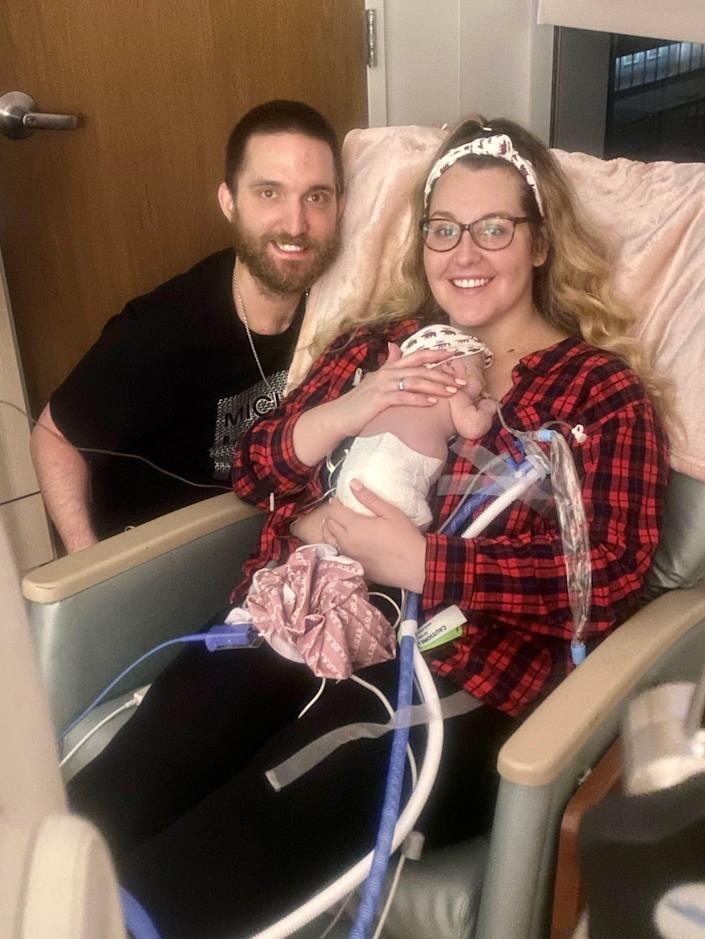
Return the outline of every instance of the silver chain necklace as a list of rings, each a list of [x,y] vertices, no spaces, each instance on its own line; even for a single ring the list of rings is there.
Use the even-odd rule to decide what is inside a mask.
[[[233,292],[240,309],[240,313],[252,353],[260,374],[274,405],[276,402],[275,391],[264,372],[262,365],[257,352],[247,318],[246,311],[243,299],[237,283],[235,267],[233,269],[232,282]]]
[[[260,359],[256,350],[251,330],[248,321],[244,302],[237,282],[236,273],[236,268],[235,264],[233,268],[232,283],[233,292],[236,302],[236,313],[238,312],[237,308],[237,304],[239,304],[241,318],[245,328],[251,350],[256,364],[263,381],[268,390],[272,405],[276,407],[277,402],[275,389],[270,382],[264,372]],[[304,296],[304,313],[308,302],[309,291],[306,290]]]

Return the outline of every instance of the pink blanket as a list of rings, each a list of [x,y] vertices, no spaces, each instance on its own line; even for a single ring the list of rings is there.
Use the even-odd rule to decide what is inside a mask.
[[[705,323],[705,164],[642,163],[625,160],[603,161],[580,153],[555,152],[579,193],[589,214],[607,228],[620,248],[617,282],[639,317],[634,334],[653,349],[658,369],[673,381],[684,433],[672,432],[672,467],[705,481]],[[368,303],[382,294],[400,261],[411,218],[409,196],[413,184],[428,165],[444,134],[438,129],[416,127],[353,130],[344,141],[348,196],[343,227],[344,249],[335,264],[312,291],[289,382],[297,385],[311,364],[309,345],[317,327],[340,316],[349,305]]]

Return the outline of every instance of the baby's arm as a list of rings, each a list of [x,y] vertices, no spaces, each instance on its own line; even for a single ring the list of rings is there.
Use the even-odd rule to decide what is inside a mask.
[[[490,428],[496,409],[494,402],[484,398],[477,402],[464,389],[460,389],[450,400],[450,414],[456,432],[465,438],[474,439],[483,436]]]

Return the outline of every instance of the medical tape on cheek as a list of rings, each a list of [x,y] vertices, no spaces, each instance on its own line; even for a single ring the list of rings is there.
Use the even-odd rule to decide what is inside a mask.
[[[394,717],[384,724],[369,722],[361,722],[344,726],[329,732],[305,746],[289,758],[266,772],[265,776],[275,791],[279,791],[305,774],[343,745],[358,739],[377,739],[398,727],[415,726],[437,719],[431,716],[431,709],[424,703],[405,708],[395,713]],[[440,700],[442,718],[447,719],[467,713],[480,706],[481,702],[463,689]]]

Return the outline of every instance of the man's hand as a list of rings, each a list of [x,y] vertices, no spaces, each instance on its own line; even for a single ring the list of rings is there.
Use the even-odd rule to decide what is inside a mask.
[[[358,561],[362,566],[369,581],[385,585],[399,587],[419,593],[423,590],[425,575],[425,538],[414,524],[398,509],[377,496],[357,481],[353,480],[350,487],[357,499],[375,514],[373,518],[363,516],[346,507],[335,497],[330,500],[328,517],[323,521],[323,531],[327,541],[337,546],[342,553]]]

